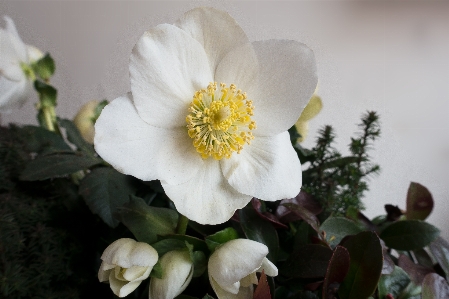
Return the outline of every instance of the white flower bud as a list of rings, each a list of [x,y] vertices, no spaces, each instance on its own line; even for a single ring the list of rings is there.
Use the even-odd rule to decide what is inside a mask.
[[[193,262],[192,262],[188,251],[170,251],[160,258],[160,263],[163,270],[163,275],[162,279],[152,277],[150,284],[149,299],[172,299],[182,293],[191,281],[193,274]]]
[[[215,292],[219,299],[229,299],[252,298],[253,292],[253,285],[258,283],[256,272],[260,272],[264,270],[265,274],[271,276],[277,276],[278,272],[276,266],[267,259],[268,249],[266,245],[247,239],[236,239],[228,242],[219,247],[211,256],[208,264],[209,280]]]
[[[144,279],[148,278],[153,267],[156,263],[158,259],[158,255],[155,249],[149,245],[145,243],[126,238],[122,238],[112,243],[106,248],[101,257],[102,261],[98,274],[99,282],[109,281],[111,288],[115,295],[121,297],[125,297],[137,288]]]
[[[80,108],[73,121],[75,125],[80,132],[85,141],[92,144],[94,139],[95,131],[94,127],[96,114],[96,109],[100,102],[96,100],[93,100],[88,102]]]

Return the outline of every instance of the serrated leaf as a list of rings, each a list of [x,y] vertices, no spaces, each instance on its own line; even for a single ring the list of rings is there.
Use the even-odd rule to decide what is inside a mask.
[[[41,107],[54,107],[58,104],[56,103],[57,99],[57,90],[52,86],[39,80],[35,80],[34,83],[34,87],[36,91],[37,91],[39,95],[40,103]]]
[[[409,187],[407,195],[407,203],[406,218],[410,220],[414,219],[419,220],[425,220],[429,216],[433,209],[434,203],[432,196],[428,189],[421,184],[412,182]]]
[[[249,205],[239,211],[240,223],[243,231],[248,239],[259,242],[266,245],[268,247],[269,251],[267,258],[274,263],[276,262],[279,249],[279,242],[277,232],[270,222],[268,222],[259,217],[252,207]]]
[[[99,159],[79,154],[71,153],[61,153],[63,154],[40,155],[26,165],[20,177],[20,180],[29,181],[43,180],[68,175],[78,171],[87,169],[103,162]]]
[[[135,196],[131,196],[129,202],[117,208],[116,214],[119,220],[131,231],[138,241],[150,244],[154,243],[158,240],[158,236],[166,236],[174,233],[177,225],[178,217],[178,213],[171,209],[148,206],[143,199]]]
[[[262,271],[262,272],[258,282],[258,284],[254,292],[253,299],[271,299],[270,287],[269,286],[267,279],[267,277],[263,270]]]
[[[390,294],[395,298],[399,298],[399,296],[403,291],[407,287],[411,281],[408,275],[404,270],[397,266],[395,266],[393,272],[387,275],[381,275],[378,286],[379,298],[386,298],[387,295]]]
[[[72,152],[72,149],[65,142],[61,136],[54,132],[48,130],[44,128],[36,126],[25,126],[20,128],[17,128],[19,133],[18,136],[25,146],[25,149],[30,152],[35,152],[39,154],[46,154],[50,153],[67,151],[68,152]]]
[[[449,287],[448,283],[444,279],[444,278],[434,273],[432,273],[427,275],[424,279],[422,286],[422,299],[445,299],[449,298]]]
[[[324,231],[326,234],[326,240],[332,248],[339,244],[344,237],[350,235],[356,235],[362,231],[354,222],[346,218],[342,217],[330,217],[324,221],[320,228],[320,231]]]
[[[405,220],[403,221],[398,221],[391,224],[384,229],[380,235],[381,238],[388,247],[399,250],[416,250],[425,247],[437,238],[440,232],[436,227],[428,223],[417,220]]]
[[[326,272],[323,285],[323,294],[322,298],[325,299],[335,298],[335,297],[330,286],[335,284],[339,284],[343,281],[349,270],[350,262],[350,257],[349,253],[346,248],[341,246],[337,246],[334,251],[328,265]]]
[[[350,266],[349,271],[341,285],[338,292],[340,298],[353,299],[367,298],[373,294],[377,285],[381,274],[383,261],[382,248],[379,238],[374,232],[362,232],[358,234],[345,239],[341,245],[347,249],[350,255]]]
[[[94,156],[95,154],[94,146],[86,142],[72,121],[65,119],[59,119],[58,121],[59,125],[65,128],[66,129],[67,139],[72,143],[80,150],[84,152],[88,155],[90,156]]]
[[[439,237],[429,245],[429,248],[433,256],[439,264],[445,273],[446,275],[446,279],[449,280],[449,243],[441,237]]]
[[[118,208],[129,201],[129,196],[133,193],[135,189],[132,183],[133,178],[120,173],[113,169],[104,167],[106,168],[98,168],[93,170],[81,181],[79,191],[92,213],[99,215],[102,220],[111,227],[116,227],[119,222],[114,216],[114,214]]]
[[[212,235],[205,237],[205,241],[210,251],[213,252],[217,246],[218,246],[231,240],[236,239],[239,237],[237,232],[234,228],[229,227]]]
[[[331,249],[322,245],[310,244],[300,246],[294,251],[291,254],[280,270],[283,275],[294,278],[317,278],[324,277],[326,273],[327,267],[333,253]]]
[[[150,245],[158,252],[159,257],[170,251],[177,250],[185,249],[187,248],[185,242],[181,240],[173,239],[164,239]]]

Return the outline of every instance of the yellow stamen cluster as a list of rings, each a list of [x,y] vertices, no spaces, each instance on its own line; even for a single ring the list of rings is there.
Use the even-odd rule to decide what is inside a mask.
[[[246,95],[233,84],[228,87],[223,83],[220,83],[220,89],[217,91],[217,82],[209,84],[207,88],[195,92],[193,99],[189,107],[189,113],[186,118],[188,133],[193,140],[193,144],[204,160],[211,157],[217,160],[224,158],[229,158],[235,150],[238,154],[242,150],[245,143],[249,144],[254,137],[250,131],[256,129],[256,122],[251,120],[254,108],[252,101],[248,100]]]

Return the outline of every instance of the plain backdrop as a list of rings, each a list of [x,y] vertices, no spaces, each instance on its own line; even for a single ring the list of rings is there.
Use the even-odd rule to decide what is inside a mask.
[[[327,123],[333,125],[338,135],[335,147],[345,153],[362,114],[369,109],[380,113],[383,134],[372,150],[373,161],[381,165],[381,174],[370,179],[370,190],[364,199],[367,216],[373,217],[384,213],[384,204],[391,203],[404,209],[407,190],[411,181],[418,182],[428,187],[435,200],[435,210],[428,220],[443,230],[443,236],[448,240],[449,185],[449,2],[370,1],[291,1],[201,2],[197,1],[165,2],[143,1],[1,1],[0,15],[8,15],[15,20],[19,33],[24,41],[50,53],[56,61],[57,68],[52,84],[58,88],[59,95],[57,111],[61,117],[72,118],[83,103],[93,99],[113,99],[129,91],[128,62],[131,49],[145,30],[162,23],[172,23],[187,10],[200,6],[212,6],[228,11],[245,30],[250,40],[277,39],[294,39],[305,43],[315,51],[319,77],[319,94],[324,102],[324,109],[310,124],[310,134],[303,146],[313,146],[317,130]],[[34,96],[21,110],[2,117],[2,123],[36,124],[34,104],[38,100]]]

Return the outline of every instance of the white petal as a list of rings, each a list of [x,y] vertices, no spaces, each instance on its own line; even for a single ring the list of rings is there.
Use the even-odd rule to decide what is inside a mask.
[[[269,260],[266,258],[264,258],[261,267],[256,271],[258,272],[262,272],[262,270],[263,270],[265,274],[269,276],[274,277],[278,275],[278,270],[276,266]]]
[[[18,109],[23,106],[23,105],[28,99],[32,89],[31,82],[27,80],[24,75],[21,81],[12,81],[0,75],[0,113],[11,113],[13,110]]]
[[[171,185],[161,181],[163,187],[167,195],[174,203],[178,211],[189,219],[202,224],[218,224],[223,223],[230,219],[236,210],[242,208],[251,200],[251,196],[241,194],[231,187],[223,176],[221,171],[219,162],[210,158],[205,160],[201,167],[188,182],[178,185]]]
[[[139,266],[150,267],[152,268],[158,259],[158,255],[155,249],[149,245],[145,243],[141,242],[136,242],[135,240],[127,238],[123,238],[117,240],[109,245],[102,254],[101,259],[108,264],[117,265],[123,268],[129,268],[133,266]]]
[[[17,33],[14,23],[9,17],[5,16],[3,17],[6,22],[6,29],[0,29],[0,73],[8,78],[8,79],[18,81],[23,77],[23,73],[20,66],[20,62],[28,62],[27,52],[26,45],[22,41]]]
[[[35,62],[39,60],[44,57],[44,53],[39,49],[31,45],[27,45],[27,52],[28,58],[30,62]]]
[[[234,84],[244,92],[246,92],[251,89],[256,82],[259,70],[257,57],[251,44],[247,43],[234,49],[227,54],[220,62],[215,73],[215,81],[219,83],[224,83],[228,85]]]
[[[220,286],[229,286],[240,280],[259,269],[263,260],[268,253],[268,248],[264,244],[246,239],[236,239],[228,242],[219,247],[211,256],[208,263],[208,272]]]
[[[233,49],[243,44],[248,43],[248,38],[242,29],[232,17],[226,12],[211,8],[202,7],[193,9],[185,13],[175,24],[175,25],[184,30],[200,43],[203,46],[208,57],[212,73],[215,73],[217,67],[220,62],[225,56],[229,52]]]
[[[193,274],[193,264],[187,251],[170,251],[163,256],[160,260],[161,266],[163,270],[163,275],[162,279],[152,277],[150,284],[150,291],[149,299],[172,299],[182,293],[191,281]]]
[[[247,276],[241,279],[240,283],[242,287],[248,287],[252,285],[253,284],[258,284],[258,280],[257,277],[256,272],[254,272],[247,275]]]
[[[192,145],[192,140],[188,135],[185,128],[169,129],[159,128],[149,125],[140,118],[132,103],[131,94],[115,99],[103,109],[95,125],[95,135],[94,142],[97,153],[119,171],[123,173],[132,175],[144,181],[159,179],[175,184],[183,183],[191,178],[198,168],[202,165],[203,161]]]
[[[238,289],[238,293],[235,293],[229,292],[220,287],[216,281],[209,275],[209,279],[212,287],[218,298],[219,299],[248,299],[253,298],[253,287],[252,285],[248,287],[241,287]]]
[[[147,278],[149,276],[145,277],[143,276],[148,272],[148,276],[149,274],[148,268],[150,267],[136,266],[132,266],[132,267],[125,269],[125,270],[123,274],[124,279],[125,279],[128,281],[142,280]]]
[[[312,50],[303,44],[295,41],[279,40],[262,41],[253,42],[254,49],[258,57],[260,74],[257,87],[247,93],[252,97],[255,107],[253,119],[257,122],[257,129],[253,131],[253,135],[268,136],[277,134],[287,130],[295,124],[305,106],[306,106],[314,91],[317,83],[317,76],[315,59]]]
[[[114,268],[114,266],[108,264],[103,261],[102,260],[102,264],[100,266],[98,274],[98,278],[100,282],[108,281],[109,280],[109,276],[112,268]]]
[[[117,279],[114,274],[114,271],[111,271],[110,274],[109,279],[110,287],[114,294],[118,296],[120,295],[121,288],[125,286],[128,282]],[[134,287],[133,291],[135,289]]]
[[[205,52],[201,45],[184,31],[175,26],[167,24],[162,24],[148,31],[142,36],[134,47],[131,55],[129,69],[130,73],[131,89],[137,111],[144,121],[152,125],[167,128],[186,126],[185,118],[188,113],[188,107],[193,97],[195,91],[206,87],[213,79]]]
[[[257,136],[252,140],[250,145],[245,145],[241,153],[232,155],[230,159],[225,160],[221,160],[223,174],[231,185],[238,191],[266,201],[274,201],[294,197],[299,193],[302,182],[302,176],[301,165],[296,153],[291,145],[289,133],[284,131],[283,133],[270,137],[263,137]]]

